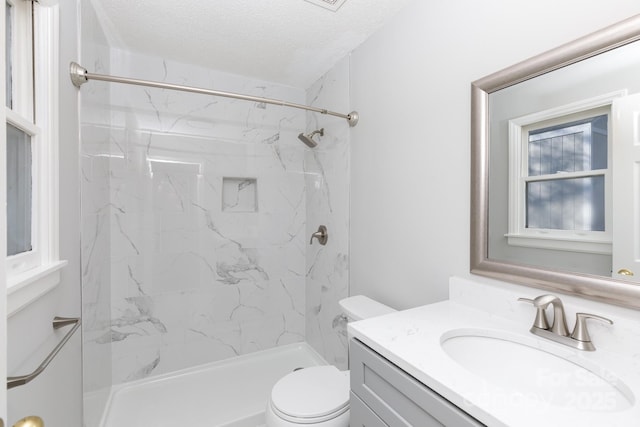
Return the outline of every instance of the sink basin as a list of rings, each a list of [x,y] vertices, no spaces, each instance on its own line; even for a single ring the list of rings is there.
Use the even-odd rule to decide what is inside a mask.
[[[538,340],[500,332],[474,329],[456,329],[443,334],[440,341],[442,349],[461,366],[495,388],[491,393],[477,394],[477,399],[503,399],[505,404],[526,402],[531,405],[544,407],[553,406],[584,411],[611,412],[627,410],[634,405],[635,399],[632,391],[622,380],[606,369],[602,368],[585,358],[577,358],[574,351],[553,353],[536,347]]]

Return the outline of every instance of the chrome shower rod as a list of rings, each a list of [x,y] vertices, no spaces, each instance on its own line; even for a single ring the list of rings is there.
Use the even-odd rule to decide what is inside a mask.
[[[273,99],[234,93],[167,83],[99,74],[90,73],[84,68],[75,62],[70,62],[70,77],[73,84],[79,88],[85,83],[90,80],[95,80],[127,84],[136,85],[189,92],[207,95],[218,96],[262,103],[271,104],[300,109],[316,112],[322,114],[329,115],[346,119],[351,127],[357,124],[359,117],[357,112],[353,111],[348,114],[343,114],[320,108]]]

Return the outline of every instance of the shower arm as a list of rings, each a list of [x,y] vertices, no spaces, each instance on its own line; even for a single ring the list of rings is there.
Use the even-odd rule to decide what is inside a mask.
[[[95,80],[127,84],[188,92],[257,102],[277,105],[305,110],[346,119],[351,127],[355,126],[360,118],[355,110],[348,114],[343,114],[315,107],[279,100],[234,93],[167,83],[107,75],[90,73],[76,62],[70,62],[70,77],[73,84],[79,88],[85,83],[90,80]]]

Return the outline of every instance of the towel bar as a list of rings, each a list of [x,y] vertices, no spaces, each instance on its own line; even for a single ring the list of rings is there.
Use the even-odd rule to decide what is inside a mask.
[[[53,328],[58,329],[65,326],[74,325],[37,368],[31,373],[24,375],[8,377],[7,380],[7,389],[9,389],[26,384],[35,379],[38,375],[44,371],[49,364],[55,357],[77,329],[79,328],[81,322],[79,317],[77,318],[68,318],[56,316],[53,320]]]

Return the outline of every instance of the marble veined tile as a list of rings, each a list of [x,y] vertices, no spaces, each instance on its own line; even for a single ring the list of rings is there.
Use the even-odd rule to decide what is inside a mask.
[[[349,125],[341,119],[271,105],[156,89],[115,85],[95,87],[94,101],[89,106],[83,162],[83,258],[83,284],[86,296],[85,313],[93,326],[85,341],[95,351],[110,344],[113,383],[130,381],[306,339],[325,359],[341,368],[347,367],[346,330],[337,302],[348,295],[349,136]],[[302,103],[306,102],[340,111],[349,111],[348,60],[342,61],[306,91],[112,48],[106,60],[95,62],[112,74],[217,89]],[[297,139],[298,132],[326,128],[317,148],[311,151]],[[321,223],[329,227],[330,245],[309,244],[308,239]]]
[[[324,135],[318,138],[318,147],[305,151],[304,165],[306,180],[306,233],[309,237],[321,224],[327,226],[329,234],[329,244],[321,247],[316,241],[306,249],[306,341],[329,362],[344,370],[348,367],[346,325],[337,301],[349,295],[348,254],[349,214],[349,126],[346,120],[309,113],[307,117],[307,132],[324,127]],[[330,105],[337,111],[349,111],[348,85],[349,65],[345,58],[307,90],[307,101],[313,105]]]
[[[304,149],[295,136],[303,130],[306,117],[302,112],[269,105],[147,88],[113,86],[110,93],[112,104],[110,152],[119,154],[110,159],[109,182],[110,257],[112,282],[111,319],[106,337],[113,343],[113,382],[128,381],[305,339],[305,194]],[[205,87],[304,102],[304,91],[115,49],[111,58],[114,74]]]

